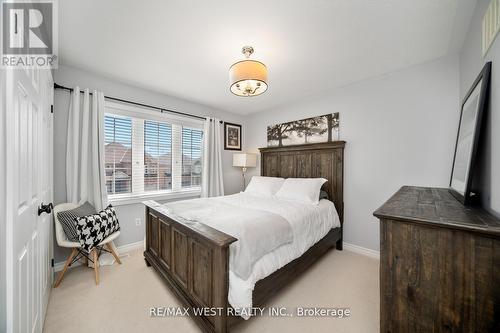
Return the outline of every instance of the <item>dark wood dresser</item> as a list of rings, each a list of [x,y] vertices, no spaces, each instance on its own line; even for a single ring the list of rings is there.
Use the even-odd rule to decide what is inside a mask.
[[[373,214],[380,219],[380,300],[381,304],[380,331],[397,333],[412,332],[500,332],[500,221],[480,208],[465,207],[452,196],[447,189],[404,186]]]

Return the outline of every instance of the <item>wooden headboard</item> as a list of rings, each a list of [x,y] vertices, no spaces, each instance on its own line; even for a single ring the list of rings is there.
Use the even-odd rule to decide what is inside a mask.
[[[324,184],[322,189],[328,193],[329,197],[334,203],[339,214],[341,222],[343,224],[343,154],[345,145],[345,141],[330,142],[280,147],[270,147],[260,148],[261,158],[261,175],[265,176],[289,178],[324,178],[329,181]]]

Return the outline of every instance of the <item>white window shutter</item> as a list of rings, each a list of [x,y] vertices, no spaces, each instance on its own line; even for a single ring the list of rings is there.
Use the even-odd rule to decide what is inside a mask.
[[[144,120],[135,118],[133,119],[132,136],[132,193],[140,193],[144,192]]]
[[[172,125],[172,173],[173,177],[172,182],[172,190],[177,191],[181,189],[182,173],[182,126],[178,125]]]
[[[191,118],[186,117],[185,121],[178,117],[172,118],[164,114],[136,107],[124,106],[116,103],[112,103],[106,106],[105,129],[106,144],[105,151],[106,159],[107,189],[111,199],[115,196],[119,198],[152,194],[172,193],[186,189],[200,189],[201,183],[203,144],[202,122],[197,123]]]

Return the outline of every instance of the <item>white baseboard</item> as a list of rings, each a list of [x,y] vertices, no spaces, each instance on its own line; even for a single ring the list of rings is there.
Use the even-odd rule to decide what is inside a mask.
[[[122,245],[118,247],[117,248],[118,254],[121,255],[131,251],[144,248],[144,241],[139,241],[133,243]],[[57,272],[61,271],[64,267],[65,261],[61,262],[59,262],[54,265],[54,271]],[[71,267],[77,267],[81,265],[81,261],[80,263],[79,261],[72,264]]]
[[[133,243],[122,245],[118,247],[117,248],[119,254],[127,253],[128,252],[139,249],[144,249],[144,241],[142,240],[134,243]]]
[[[380,252],[378,251],[366,248],[356,245],[344,242],[343,245],[343,249],[349,251],[367,256],[377,259],[380,259]]]
[[[377,251],[352,244],[344,242],[343,246],[344,250],[368,256],[376,259],[380,259],[380,255],[379,251]],[[131,251],[144,248],[144,241],[140,241],[132,243],[123,245],[117,247],[118,252],[120,255]],[[55,272],[59,272],[63,269],[65,262],[59,262],[55,264],[54,269]],[[81,265],[81,262],[76,262],[70,267],[77,267]]]

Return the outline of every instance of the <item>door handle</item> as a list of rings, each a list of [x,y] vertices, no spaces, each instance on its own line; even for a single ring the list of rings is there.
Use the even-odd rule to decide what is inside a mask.
[[[38,216],[39,216],[43,213],[51,214],[53,208],[53,204],[52,203],[46,204],[41,203],[40,207],[38,207]]]

